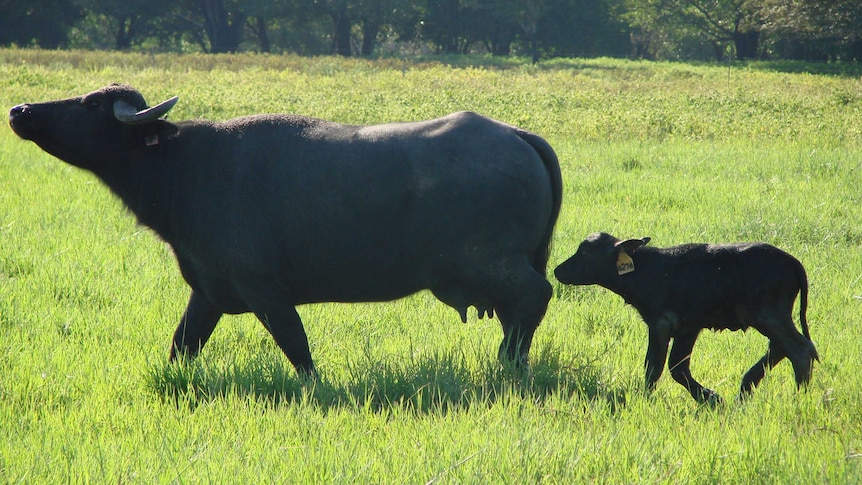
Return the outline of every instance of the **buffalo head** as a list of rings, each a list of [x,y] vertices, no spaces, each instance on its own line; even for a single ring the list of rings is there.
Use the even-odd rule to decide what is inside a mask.
[[[12,128],[21,138],[32,141],[49,153],[69,163],[83,168],[92,169],[104,164],[114,162],[130,150],[143,149],[176,132],[175,126],[161,119],[174,105],[179,98],[174,97],[150,108],[139,92],[127,85],[114,84],[82,96],[51,102],[17,105],[10,110],[9,121]]]

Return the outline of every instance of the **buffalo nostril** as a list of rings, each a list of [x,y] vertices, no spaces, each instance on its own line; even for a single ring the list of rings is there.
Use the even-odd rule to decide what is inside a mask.
[[[25,104],[24,104],[13,107],[10,111],[9,116],[10,120],[15,117],[26,113],[29,112],[29,106]]]

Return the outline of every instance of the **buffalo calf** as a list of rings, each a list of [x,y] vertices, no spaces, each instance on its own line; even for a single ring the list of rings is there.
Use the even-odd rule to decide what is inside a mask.
[[[667,355],[670,339],[674,341],[667,364],[673,378],[687,389],[698,402],[719,403],[719,396],[696,381],[690,373],[690,356],[699,333],[703,328],[737,330],[753,327],[769,339],[768,352],[744,376],[740,391],[742,396],[751,392],[764,376],[765,372],[786,357],[792,362],[798,387],[809,382],[813,361],[819,357],[810,338],[806,318],[808,285],[805,269],[796,258],[766,243],[714,244],[687,244],[665,248],[645,247],[650,238],[621,240],[605,233],[594,233],[580,243],[577,252],[555,269],[555,276],[561,283],[575,285],[600,285],[621,296],[641,314],[649,329],[649,340],[645,364],[647,388],[652,391],[661,374]],[[799,293],[801,334],[795,328],[791,310]]]

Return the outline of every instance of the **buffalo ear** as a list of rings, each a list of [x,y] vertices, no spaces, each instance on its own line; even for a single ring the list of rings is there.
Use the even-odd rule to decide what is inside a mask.
[[[615,248],[623,250],[627,253],[631,254],[632,253],[641,247],[645,245],[650,241],[650,237],[645,237],[641,239],[630,239],[619,242],[615,244]]]
[[[153,146],[164,142],[175,135],[180,129],[174,124],[161,119],[143,126],[141,127],[145,130],[144,143],[147,146]]]
[[[165,120],[158,120],[154,123],[160,136],[166,139],[175,135],[180,129],[174,124]]]

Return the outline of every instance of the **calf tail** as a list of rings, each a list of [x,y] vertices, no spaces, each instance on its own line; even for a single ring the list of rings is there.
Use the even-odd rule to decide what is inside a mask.
[[[811,341],[806,315],[808,303],[808,282],[805,270],[801,263],[797,262],[797,278],[800,289],[800,323],[803,335],[810,341]]]
[[[552,241],[555,226],[561,209],[562,199],[562,179],[561,170],[557,156],[550,144],[539,136],[524,130],[516,128],[516,132],[520,138],[530,145],[538,154],[542,160],[549,176],[551,184],[552,204],[552,210],[543,238],[534,255],[531,264],[536,271],[545,278],[547,274],[547,264],[550,258]]]
[[[812,344],[811,348],[813,360],[820,361],[818,353],[814,347],[809,331],[806,316],[808,300],[808,282],[805,270],[801,263],[797,262],[798,266],[797,273],[797,277],[800,287],[800,325],[804,336]]]

